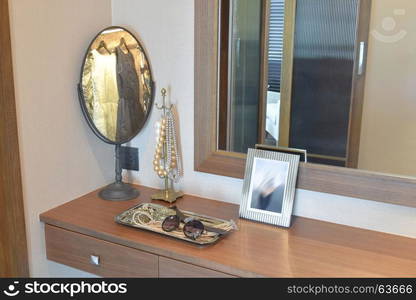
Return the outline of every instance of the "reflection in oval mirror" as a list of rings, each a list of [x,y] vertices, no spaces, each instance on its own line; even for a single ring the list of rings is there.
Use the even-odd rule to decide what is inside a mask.
[[[154,84],[149,62],[142,46],[132,33],[121,27],[109,27],[98,34],[91,43],[84,58],[79,86],[79,95],[81,107],[89,125],[96,135],[105,142],[116,145],[116,182],[103,190],[99,195],[105,200],[127,200],[137,197],[138,193],[135,189],[121,180],[120,151],[120,145],[130,141],[140,132],[149,116],[153,102],[154,94]]]
[[[144,125],[151,109],[153,97],[153,82],[150,67],[145,52],[136,38],[128,31],[119,27],[111,27],[101,32],[91,44],[87,52],[82,69],[81,88],[81,105],[90,125],[96,134],[107,143],[116,144],[123,144],[135,137]]]

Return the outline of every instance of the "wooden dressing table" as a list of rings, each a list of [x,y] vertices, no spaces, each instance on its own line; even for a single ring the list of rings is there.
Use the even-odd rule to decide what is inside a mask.
[[[148,187],[137,186],[141,193],[138,199],[124,202],[112,202],[99,199],[96,191],[41,214],[39,219],[45,223],[46,253],[47,259],[105,277],[416,277],[416,239],[407,238],[298,217],[293,217],[291,229],[284,229],[237,218],[239,209],[237,205],[186,195],[176,203],[182,209],[226,219],[234,219],[240,228],[214,245],[201,247],[157,234],[120,225],[114,222],[114,217],[129,208],[141,202],[150,202],[150,195],[156,191]]]

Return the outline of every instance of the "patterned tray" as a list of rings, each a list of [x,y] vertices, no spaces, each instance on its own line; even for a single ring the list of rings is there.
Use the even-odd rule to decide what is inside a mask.
[[[174,210],[157,204],[149,203],[144,203],[133,207],[115,217],[115,221],[120,224],[150,231],[165,235],[200,245],[207,245],[215,243],[221,236],[220,234],[212,232],[205,231],[198,239],[194,240],[186,237],[183,232],[183,222],[177,230],[170,232],[166,232],[162,229],[161,224],[166,217],[175,214]],[[233,220],[228,221],[212,217],[202,215],[186,211],[182,211],[187,218],[190,217],[197,219],[207,226],[219,228],[230,232],[237,229],[237,227]]]

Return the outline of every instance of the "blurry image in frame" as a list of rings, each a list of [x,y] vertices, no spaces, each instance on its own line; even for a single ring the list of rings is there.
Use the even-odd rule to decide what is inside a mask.
[[[247,159],[246,169],[243,190],[243,196],[242,203],[240,207],[240,216],[244,218],[285,227],[289,227],[292,213],[296,186],[296,182],[300,157],[299,155],[261,150],[255,149],[249,149]]]
[[[269,211],[269,212],[281,214],[282,210],[284,192],[288,175],[289,163],[280,161],[274,161],[258,158],[254,158],[252,178],[250,200],[250,208]]]

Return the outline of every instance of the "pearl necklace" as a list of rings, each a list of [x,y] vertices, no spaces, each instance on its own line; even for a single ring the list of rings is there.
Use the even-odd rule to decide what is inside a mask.
[[[154,170],[160,178],[169,178],[175,182],[178,182],[182,172],[182,168],[181,161],[178,154],[178,149],[176,137],[176,127],[174,115],[172,109],[168,109],[165,116],[156,124],[156,149],[153,162]]]

